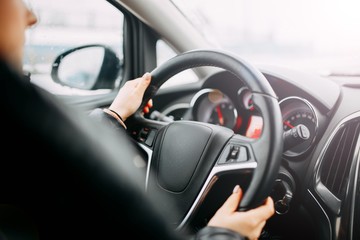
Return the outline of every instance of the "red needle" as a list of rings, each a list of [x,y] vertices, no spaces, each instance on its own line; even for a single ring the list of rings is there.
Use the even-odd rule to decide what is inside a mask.
[[[216,109],[218,116],[220,125],[222,125],[223,127],[224,123],[224,119],[221,111],[221,109],[219,105],[216,107]]]
[[[288,122],[290,121],[284,121],[283,123],[289,127],[292,128],[293,128],[295,127]]]

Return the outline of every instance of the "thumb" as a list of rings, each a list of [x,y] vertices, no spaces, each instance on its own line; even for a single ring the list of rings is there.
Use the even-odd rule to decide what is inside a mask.
[[[231,213],[237,210],[241,200],[242,196],[242,190],[239,185],[236,185],[233,191],[233,192],[224,203],[221,208],[221,211]]]
[[[143,92],[145,92],[146,89],[149,85],[151,81],[151,74],[147,72],[141,77],[141,80],[139,84],[137,86],[138,90],[139,90]]]

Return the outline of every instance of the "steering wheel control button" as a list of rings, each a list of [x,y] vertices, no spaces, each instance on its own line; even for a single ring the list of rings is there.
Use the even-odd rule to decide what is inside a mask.
[[[134,139],[138,141],[147,145],[148,146],[152,146],[154,139],[156,135],[156,130],[149,128],[142,128],[139,130],[133,130],[131,135],[132,135]]]
[[[232,144],[230,144],[226,146],[222,155],[219,161],[219,164],[235,163],[240,162],[248,161],[249,159],[247,148],[244,146]]]
[[[235,160],[237,159],[239,155],[240,147],[238,146],[232,146],[231,145],[230,150],[228,157],[228,160]]]
[[[239,161],[240,162],[249,160],[248,154],[247,152],[247,148],[243,146],[241,146],[240,149],[239,155],[237,159],[237,161]]]

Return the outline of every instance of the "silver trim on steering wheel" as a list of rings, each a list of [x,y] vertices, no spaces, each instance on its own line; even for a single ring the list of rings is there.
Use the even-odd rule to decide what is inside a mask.
[[[206,180],[200,192],[185,217],[176,229],[179,230],[186,224],[195,211],[206,197],[207,194],[213,185],[217,180],[219,175],[223,172],[226,172],[239,170],[246,169],[254,169],[257,167],[257,163],[254,161],[248,161],[250,162],[231,164],[226,164],[216,165],[212,170]]]

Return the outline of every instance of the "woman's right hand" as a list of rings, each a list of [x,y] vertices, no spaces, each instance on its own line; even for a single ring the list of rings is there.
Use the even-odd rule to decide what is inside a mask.
[[[121,116],[122,120],[124,121],[136,111],[140,107],[143,96],[145,91],[149,85],[151,81],[151,77],[150,73],[145,73],[143,76],[126,82],[119,91],[116,97],[112,103],[109,108],[114,111]],[[149,101],[142,111],[147,114],[152,106],[152,100]]]
[[[275,212],[274,203],[271,197],[267,198],[264,204],[254,209],[242,212],[237,211],[239,205],[242,198],[242,190],[238,185],[234,188],[233,192],[210,220],[207,226],[219,227],[226,228],[239,233],[241,235],[251,240],[259,238],[263,228],[265,226],[266,222]]]

